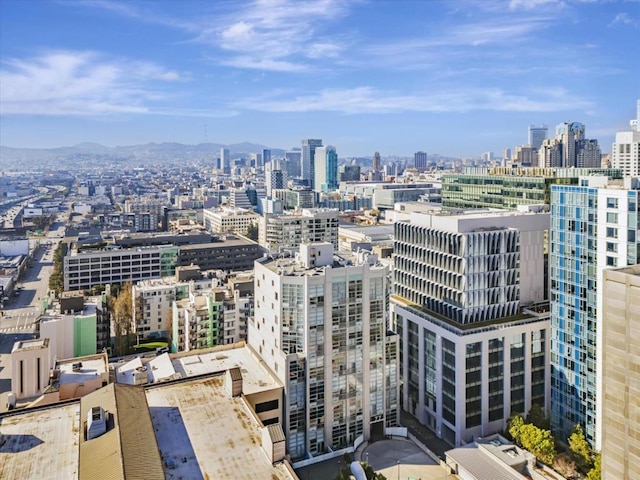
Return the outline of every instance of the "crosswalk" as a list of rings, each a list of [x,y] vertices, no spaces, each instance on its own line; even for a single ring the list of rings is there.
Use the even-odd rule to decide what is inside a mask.
[[[32,333],[33,331],[33,325],[30,325],[26,326],[10,327],[0,328],[0,333]]]

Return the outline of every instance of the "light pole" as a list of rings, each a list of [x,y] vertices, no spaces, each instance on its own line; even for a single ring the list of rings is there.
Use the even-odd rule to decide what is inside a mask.
[[[397,463],[397,480],[400,480],[400,462],[398,458]]]

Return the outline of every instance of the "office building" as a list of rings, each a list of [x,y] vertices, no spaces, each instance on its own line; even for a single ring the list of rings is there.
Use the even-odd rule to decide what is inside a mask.
[[[537,126],[533,125],[530,125],[528,131],[528,145],[537,150],[541,147],[543,143],[547,138],[548,133],[548,129],[546,125]]]
[[[318,192],[332,192],[338,189],[338,158],[335,147],[330,146],[324,147],[317,147],[315,151],[315,168],[313,189]]]
[[[625,176],[640,176],[640,127],[638,127],[638,119],[630,120],[630,129],[627,131],[616,132],[615,142],[612,147],[611,158],[611,164],[612,168],[620,169]],[[640,101],[638,101],[638,114],[640,118]]]
[[[381,163],[381,157],[379,152],[375,152],[372,159],[372,169],[375,173],[376,172],[380,171],[382,166]]]
[[[250,209],[236,207],[238,208],[218,207],[220,208],[203,209],[203,223],[206,230],[212,233],[220,233],[235,232],[245,235],[250,225],[256,225],[260,216]]]
[[[231,169],[230,152],[228,148],[221,148],[220,151],[220,167],[222,170],[224,174],[228,175],[231,173]]]
[[[551,426],[558,438],[567,438],[576,424],[581,424],[587,440],[597,450],[602,449],[603,388],[602,354],[603,350],[604,294],[603,271],[608,268],[638,264],[640,233],[638,212],[640,184],[637,178],[626,178],[622,180],[611,180],[606,177],[582,177],[578,186],[553,186],[551,193],[551,220],[549,261],[551,289],[552,354],[551,358],[552,378]]]
[[[601,165],[601,152],[597,140],[585,139],[585,128],[584,124],[576,122],[569,122],[560,124],[556,128],[556,135],[554,139],[544,140],[538,150],[538,167],[591,168],[599,168]]]
[[[339,223],[338,210],[334,209],[303,209],[291,214],[278,215],[266,214],[260,219],[258,243],[269,252],[278,253],[283,248],[297,247],[303,243],[329,242],[338,248],[338,227]]]
[[[301,176],[302,168],[301,166],[302,162],[302,153],[301,149],[293,149],[293,150],[285,152],[284,166],[283,168],[288,178],[295,178]]]
[[[286,184],[285,180],[285,176],[284,172],[280,169],[274,168],[274,166],[271,162],[265,166],[265,175],[266,197],[272,197],[273,191],[275,189],[284,189]]]
[[[428,164],[428,160],[427,153],[422,151],[421,151],[414,153],[414,162],[415,168],[419,171],[423,171],[427,170]]]
[[[640,330],[640,265],[631,266],[603,271],[603,312],[602,334],[603,354],[602,369],[603,387],[602,457],[602,479],[623,479],[640,478],[640,458],[637,435],[640,430],[640,418],[637,414],[640,410],[640,371],[637,367],[640,363],[640,354],[637,334]]]
[[[183,267],[197,265],[202,271],[213,270],[222,270],[226,272],[242,271],[252,269],[254,261],[263,255],[263,249],[258,243],[242,236],[227,234],[218,239],[214,239],[209,243],[196,244],[180,246],[175,267]]]
[[[339,178],[340,182],[360,181],[361,169],[359,165],[340,165],[338,169],[339,173]]]
[[[258,166],[262,168],[261,169],[271,162],[271,150],[269,149],[264,149],[262,150],[261,159],[261,164]]]
[[[442,206],[450,208],[496,208],[515,209],[520,205],[550,204],[552,185],[577,185],[580,175],[589,175],[593,174],[606,175],[616,178],[622,178],[621,170],[605,169],[587,169],[539,168],[465,167],[464,172],[460,174],[443,174],[442,179]]]
[[[545,409],[549,408],[549,313],[545,292],[545,233],[549,227],[549,214],[535,211],[470,213],[432,210],[414,211],[409,219],[395,223],[392,315],[401,346],[402,408],[454,447],[464,445],[475,438],[505,430],[507,418],[516,413],[526,414],[534,403]]]
[[[517,167],[533,167],[537,166],[538,158],[538,153],[537,149],[529,145],[524,145],[516,147],[514,160]]]
[[[374,256],[337,256],[331,243],[303,244],[295,258],[269,258],[258,261],[255,266],[255,315],[249,322],[249,342],[284,386],[284,418],[282,422],[287,440],[287,450],[293,460],[352,447],[356,441],[383,438],[386,427],[397,426],[397,336],[387,330],[388,298],[388,268],[379,264]]]
[[[318,139],[303,139],[302,142],[301,171],[301,175],[302,179],[306,180],[308,186],[313,189],[314,185],[315,171],[315,149],[322,146],[322,140]]]

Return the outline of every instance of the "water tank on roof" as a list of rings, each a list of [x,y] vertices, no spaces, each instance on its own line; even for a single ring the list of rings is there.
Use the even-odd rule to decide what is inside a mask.
[[[7,406],[8,410],[11,410],[15,408],[16,404],[16,397],[14,393],[13,392],[9,392],[8,394],[7,401]]]

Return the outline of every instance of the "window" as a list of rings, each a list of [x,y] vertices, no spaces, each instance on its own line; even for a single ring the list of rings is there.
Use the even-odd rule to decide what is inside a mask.
[[[607,257],[607,266],[611,266],[613,267],[617,266],[617,258],[613,257]]]
[[[616,198],[607,198],[607,208],[618,208],[618,199]]]
[[[609,238],[618,238],[618,235],[617,228],[611,227],[607,227],[606,232],[606,237]]]
[[[616,213],[611,212],[607,212],[607,223],[611,223],[616,224],[618,223],[618,214]]]

